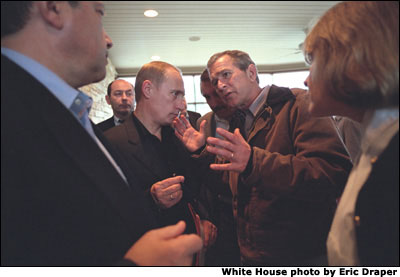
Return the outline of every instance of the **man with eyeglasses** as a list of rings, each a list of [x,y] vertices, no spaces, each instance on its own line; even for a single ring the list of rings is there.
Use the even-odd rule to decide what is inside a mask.
[[[121,79],[117,79],[109,84],[107,90],[107,94],[105,98],[108,104],[111,105],[114,116],[96,125],[104,132],[112,127],[120,125],[131,113],[134,109],[134,105],[135,103],[134,99],[135,95],[134,90],[134,86],[130,83],[126,81]]]

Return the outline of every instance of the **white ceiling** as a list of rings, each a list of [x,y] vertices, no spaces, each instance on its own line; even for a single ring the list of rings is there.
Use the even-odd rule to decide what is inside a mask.
[[[338,1],[105,1],[106,13],[103,22],[106,31],[113,41],[113,46],[110,52],[110,58],[120,75],[135,74],[142,65],[151,61],[151,56],[158,55],[162,60],[178,66],[185,73],[198,73],[202,71],[211,55],[220,51],[236,49],[246,51],[257,65],[259,70],[263,72],[305,68],[303,53],[298,48],[305,38],[305,31],[310,22],[314,21]],[[143,12],[148,9],[156,9],[159,13],[158,17],[152,18],[144,17]],[[189,41],[192,36],[200,36],[200,41]]]

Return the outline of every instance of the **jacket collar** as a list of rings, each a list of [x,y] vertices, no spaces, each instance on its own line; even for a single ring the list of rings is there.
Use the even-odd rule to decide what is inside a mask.
[[[279,113],[284,104],[292,99],[295,99],[295,97],[291,90],[287,88],[278,87],[274,85],[272,85],[269,90],[267,97],[264,103],[258,111],[256,115],[249,133],[248,138],[248,143],[262,130],[266,128],[270,128],[275,120],[275,116]]]

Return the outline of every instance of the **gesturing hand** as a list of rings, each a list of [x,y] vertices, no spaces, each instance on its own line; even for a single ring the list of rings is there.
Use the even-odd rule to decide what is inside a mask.
[[[150,192],[153,198],[158,205],[162,208],[169,208],[173,206],[178,203],[181,199],[183,195],[183,192],[180,184],[184,182],[184,176],[177,176],[175,177],[169,178],[158,182],[152,185]]]
[[[251,153],[251,147],[241,135],[239,129],[235,129],[234,133],[231,133],[221,128],[217,128],[216,130],[218,134],[219,134],[226,139],[224,140],[212,137],[209,137],[207,140],[208,144],[207,149],[208,152],[218,155],[226,160],[230,161],[230,163],[218,164],[211,164],[210,168],[214,170],[220,170],[235,171],[241,173],[245,170],[249,160]]]
[[[200,237],[194,234],[182,235],[185,228],[185,223],[181,220],[178,224],[162,228],[149,231],[142,236],[128,251],[123,258],[131,260],[141,266],[180,266],[184,265],[189,266],[192,264],[193,254],[201,250],[202,246],[202,241]]]
[[[185,146],[190,152],[194,152],[200,148],[205,144],[205,134],[204,127],[207,121],[203,120],[200,125],[200,132],[193,128],[184,116],[181,114],[180,119],[174,118],[173,125],[175,129],[175,134],[178,138]]]

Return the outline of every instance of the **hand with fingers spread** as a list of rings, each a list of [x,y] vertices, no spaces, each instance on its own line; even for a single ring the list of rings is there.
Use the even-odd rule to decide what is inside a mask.
[[[216,132],[226,139],[225,140],[217,139],[219,138],[209,137],[207,140],[208,143],[207,150],[209,152],[224,158],[231,163],[217,164],[211,164],[210,168],[214,170],[220,170],[235,171],[241,173],[245,170],[249,160],[251,153],[251,147],[246,141],[240,133],[239,128],[235,129],[234,133],[231,133],[221,128],[217,128]]]
[[[200,132],[193,128],[187,119],[181,114],[180,118],[175,118],[173,122],[173,126],[175,129],[175,134],[178,138],[185,146],[190,152],[194,152],[200,148],[205,144],[205,130],[204,128],[206,123],[205,119],[200,125]]]
[[[178,224],[158,229],[152,230],[146,233],[129,249],[124,258],[134,261],[137,265],[144,266],[180,266],[184,265],[188,266],[192,265],[193,255],[194,254],[202,249],[202,241],[200,237],[194,234],[182,235],[185,228],[185,223],[181,220]]]
[[[178,203],[182,199],[183,193],[181,185],[184,181],[184,176],[175,176],[177,177],[172,177],[158,182],[152,185],[150,192],[153,198],[158,205],[162,208],[166,209],[171,207]]]

